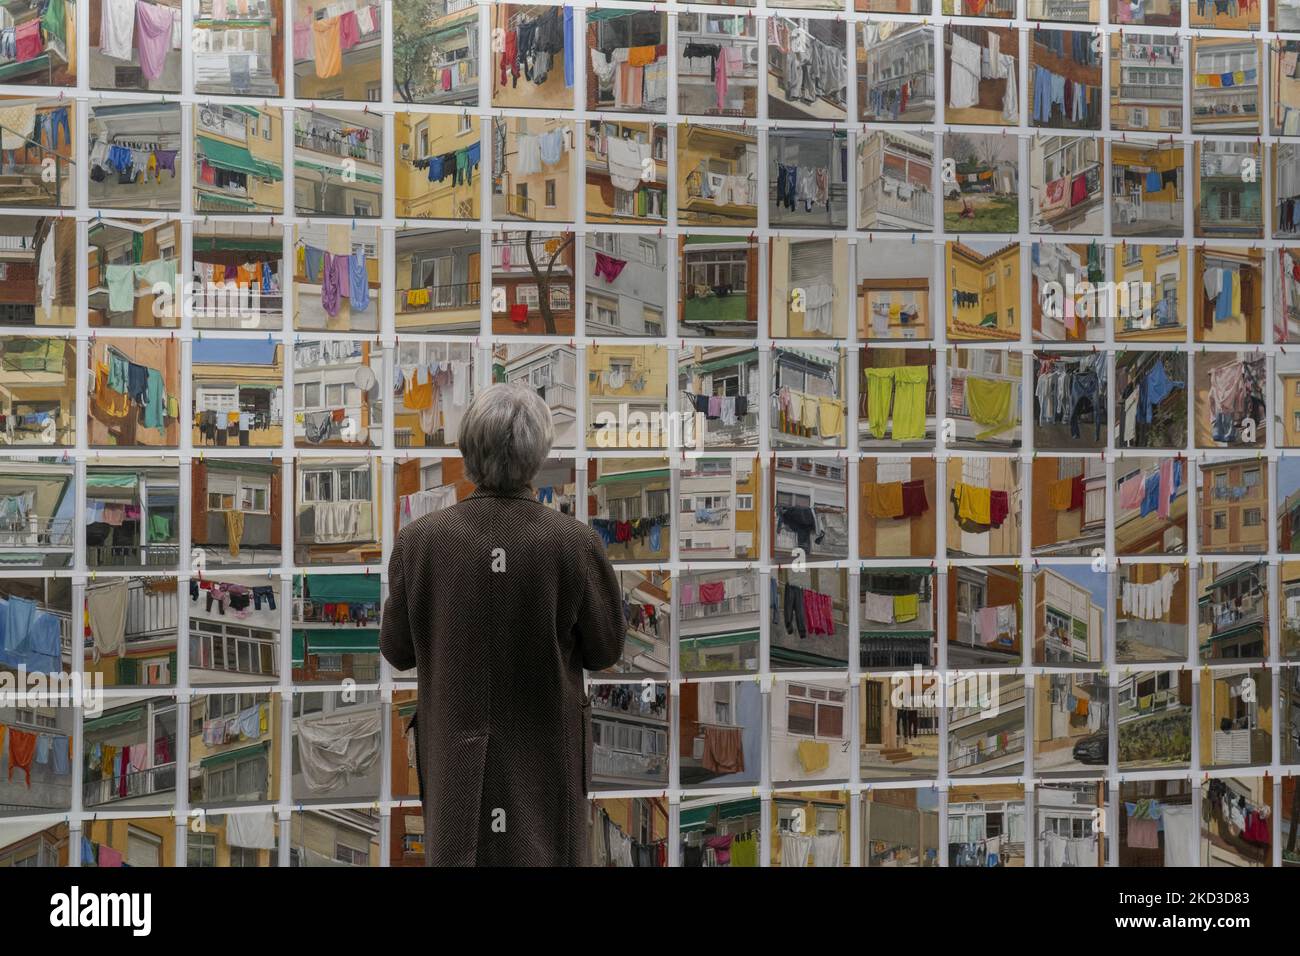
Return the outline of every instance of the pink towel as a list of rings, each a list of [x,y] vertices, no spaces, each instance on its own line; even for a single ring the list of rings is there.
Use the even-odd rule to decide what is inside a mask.
[[[1139,472],[1122,483],[1119,488],[1119,508],[1124,510],[1140,509],[1144,486],[1144,476]]]
[[[121,852],[105,844],[99,844],[98,866],[101,868],[110,867],[122,867],[123,859]]]
[[[162,75],[167,56],[171,48],[173,21],[172,8],[148,3],[136,3],[135,35],[142,75],[152,81]]]
[[[1160,474],[1159,497],[1157,513],[1160,518],[1168,518],[1171,499],[1173,495],[1173,468],[1174,462],[1172,458],[1164,458],[1160,467]]]

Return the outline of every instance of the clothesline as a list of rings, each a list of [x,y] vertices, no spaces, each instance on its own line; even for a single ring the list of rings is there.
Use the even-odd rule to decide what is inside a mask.
[[[6,779],[13,780],[14,770],[21,770],[28,790],[32,787],[31,776],[34,766],[50,767],[50,772],[58,776],[69,775],[71,770],[72,737],[65,734],[26,730],[14,724],[0,723],[0,747],[7,746],[8,754],[5,770]]]
[[[146,80],[156,80],[163,74],[169,51],[181,49],[182,16],[180,8],[134,0],[102,0],[99,29],[99,51],[103,56],[126,61],[138,58],[141,73]]]
[[[352,313],[365,312],[371,305],[368,260],[363,251],[340,255],[312,246],[299,239],[296,251],[296,271],[310,283],[321,283],[320,303],[327,315],[332,317],[338,314],[343,297],[347,296]]]
[[[327,9],[327,17],[313,18],[312,8],[308,7],[306,21],[295,18],[293,44],[295,62],[314,61],[316,78],[327,78],[339,75],[343,70],[343,54],[358,45],[363,38],[379,32],[382,26],[382,13],[378,5],[359,5],[350,10],[341,11],[342,3],[333,3]]]

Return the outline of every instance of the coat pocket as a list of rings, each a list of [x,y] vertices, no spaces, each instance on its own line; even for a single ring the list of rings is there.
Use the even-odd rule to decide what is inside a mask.
[[[581,710],[582,744],[582,784],[584,789],[583,798],[592,790],[592,776],[594,756],[594,736],[592,724],[592,706],[589,696],[584,698]]]
[[[422,757],[418,732],[418,713],[413,714],[406,728],[412,735],[416,761],[417,776],[420,800],[424,803],[424,782],[422,768]]]

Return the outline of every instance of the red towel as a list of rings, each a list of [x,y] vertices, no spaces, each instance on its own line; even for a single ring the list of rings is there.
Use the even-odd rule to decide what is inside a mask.
[[[928,510],[928,502],[925,490],[925,483],[923,479],[902,482],[902,496],[903,510],[902,517],[909,518],[920,516]]]
[[[994,528],[1000,527],[1009,514],[1009,500],[1007,492],[994,490],[990,494],[990,526]]]
[[[725,597],[725,584],[722,582],[701,584],[699,590],[699,597],[700,603],[709,604],[717,604],[723,601]]]
[[[528,308],[527,304],[519,303],[511,306],[509,315],[511,320],[517,324],[524,325],[528,322]]]
[[[1081,474],[1076,476],[1072,479],[1070,505],[1069,510],[1075,510],[1083,507],[1084,501],[1084,479]]]

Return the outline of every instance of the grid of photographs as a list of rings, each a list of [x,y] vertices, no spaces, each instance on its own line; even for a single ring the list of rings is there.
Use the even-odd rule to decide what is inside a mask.
[[[588,841],[592,866],[1300,866],[1300,4],[1155,0],[735,0],[720,3],[220,0],[41,0],[0,16],[0,634],[0,671],[76,676],[103,689],[94,707],[0,704],[0,866],[422,866],[424,833],[413,737],[416,673],[394,671],[377,649],[389,552],[403,527],[474,492],[455,444],[465,406],[490,383],[533,387],[552,409],[557,441],[533,485],[539,502],[594,526],[616,565],[629,629],[623,658],[590,678],[593,749]]]

